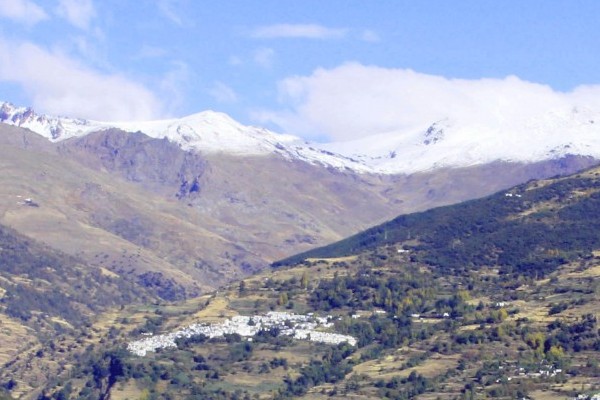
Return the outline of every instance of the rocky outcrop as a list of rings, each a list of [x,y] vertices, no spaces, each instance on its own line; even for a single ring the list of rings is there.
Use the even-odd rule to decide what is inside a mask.
[[[185,198],[197,196],[201,190],[199,182],[206,167],[206,163],[200,154],[181,150],[179,146],[165,139],[153,139],[141,133],[129,133],[116,129],[109,129],[89,134],[82,137],[65,140],[58,145],[58,151],[65,156],[76,160],[87,167],[115,174],[131,182],[141,185],[147,189],[170,196]]]

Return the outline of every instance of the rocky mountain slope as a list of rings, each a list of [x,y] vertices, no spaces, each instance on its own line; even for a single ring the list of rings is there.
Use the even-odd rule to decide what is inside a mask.
[[[77,337],[62,336],[24,351],[16,361],[4,367],[0,380],[16,394],[33,399],[44,390],[49,398],[216,398],[395,399],[518,398],[545,399],[588,398],[599,392],[600,327],[598,321],[600,265],[597,217],[600,206],[600,168],[594,168],[572,176],[530,182],[478,200],[399,217],[345,241],[295,259],[296,265],[283,265],[190,301],[158,305],[134,306],[98,316],[88,331]],[[37,376],[38,387],[31,386],[33,376]],[[319,333],[303,335],[308,329]]]
[[[21,128],[1,125],[0,132],[2,174],[0,178],[0,222],[56,249],[118,274],[130,274],[168,299],[197,294],[264,267],[275,260],[334,241],[402,212],[421,210],[482,195],[531,178],[576,170],[590,163],[591,159],[573,158],[538,164],[494,164],[474,168],[447,170],[404,176],[360,174],[332,169],[279,157],[189,153],[167,140],[110,129],[54,143]],[[22,204],[25,198],[32,198],[40,206],[33,208]]]
[[[116,124],[130,131],[143,129],[147,133],[123,131],[105,123],[39,115],[33,111],[3,103],[0,107],[0,148],[3,172],[1,176],[0,222],[52,247],[120,274],[131,273],[166,299],[194,295],[265,267],[271,262],[310,248],[332,242],[401,213],[417,211],[481,196],[527,180],[572,172],[595,163],[592,157],[571,156],[532,163],[496,162],[464,168],[439,168],[434,171],[409,174],[376,174],[362,164],[303,142],[296,138],[241,125],[221,114],[207,112],[179,120]],[[24,198],[31,198],[42,206],[35,209],[21,205]]]

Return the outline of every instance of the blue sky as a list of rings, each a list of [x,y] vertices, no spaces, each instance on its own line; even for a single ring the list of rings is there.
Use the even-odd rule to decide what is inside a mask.
[[[343,140],[407,126],[426,119],[442,117],[448,104],[462,109],[451,115],[464,115],[473,102],[510,102],[512,97],[530,97],[532,102],[553,105],[560,101],[594,104],[600,81],[600,1],[507,0],[503,1],[303,0],[135,0],[0,0],[0,98],[21,105],[30,105],[43,112],[103,120],[147,119],[182,116],[208,109],[226,112],[242,123],[266,126],[310,138]],[[502,101],[494,93],[505,93]]]

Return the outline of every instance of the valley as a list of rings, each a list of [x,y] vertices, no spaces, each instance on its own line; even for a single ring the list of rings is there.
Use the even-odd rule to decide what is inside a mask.
[[[200,1],[0,0],[0,400],[600,400],[600,24],[600,2],[594,1],[375,1]]]
[[[1,277],[2,340],[0,385],[16,398],[224,398],[421,398],[508,397],[536,393],[558,398],[596,390],[597,365],[586,361],[597,352],[596,304],[597,278],[595,220],[586,218],[595,211],[597,168],[569,176],[598,162],[592,156],[565,155],[534,162],[497,161],[462,167],[441,167],[409,174],[376,173],[344,164],[356,162],[324,150],[279,147],[275,142],[294,139],[243,126],[209,113],[191,118],[203,124],[184,131],[198,139],[210,134],[217,143],[205,151],[180,143],[178,120],[167,122],[167,137],[159,138],[106,126],[95,132],[86,121],[72,122],[89,130],[82,134],[68,134],[63,120],[28,113],[30,120],[60,128],[49,138],[18,126],[0,125],[0,220],[5,262]],[[248,135],[244,149],[231,149],[221,142],[220,130],[231,136]]]
[[[285,398],[420,398],[506,398],[559,399],[600,392],[597,360],[600,332],[597,320],[599,247],[594,220],[586,217],[598,207],[599,170],[595,168],[571,176],[529,182],[478,200],[402,216],[343,241],[277,263],[271,268],[192,299],[173,303],[158,299],[141,304],[108,309],[90,320],[87,326],[69,331],[31,346],[3,367],[2,380],[16,383],[11,394],[31,396],[44,390],[48,395],[79,398]],[[324,335],[346,335],[357,341],[334,344],[298,340],[283,332],[292,325],[261,325],[257,320],[269,315],[291,318],[324,318],[328,323],[312,328]],[[199,323],[193,334],[175,335],[169,345],[139,354],[126,349],[128,345],[181,330]],[[234,330],[220,330],[219,326],[235,326]]]

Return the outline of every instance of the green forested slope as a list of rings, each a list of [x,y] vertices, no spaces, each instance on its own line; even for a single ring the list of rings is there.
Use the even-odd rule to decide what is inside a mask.
[[[373,249],[380,245],[397,244],[415,253],[415,258],[437,268],[450,270],[455,273],[466,272],[473,268],[484,266],[497,266],[501,273],[543,276],[570,259],[589,256],[594,249],[600,248],[600,217],[600,179],[596,170],[590,171],[570,177],[521,185],[485,198],[466,202],[458,205],[443,207],[419,213],[405,215],[336,243],[297,255],[279,262],[274,265],[294,264],[309,258],[322,257],[339,257]]]
[[[0,225],[0,283],[3,293],[0,303],[1,310],[9,316],[28,322],[43,322],[57,317],[74,326],[81,325],[94,313],[108,307],[151,298],[142,287],[135,288],[131,283],[112,275],[103,274],[100,268],[90,267],[76,259],[39,244],[18,234],[9,228]]]

